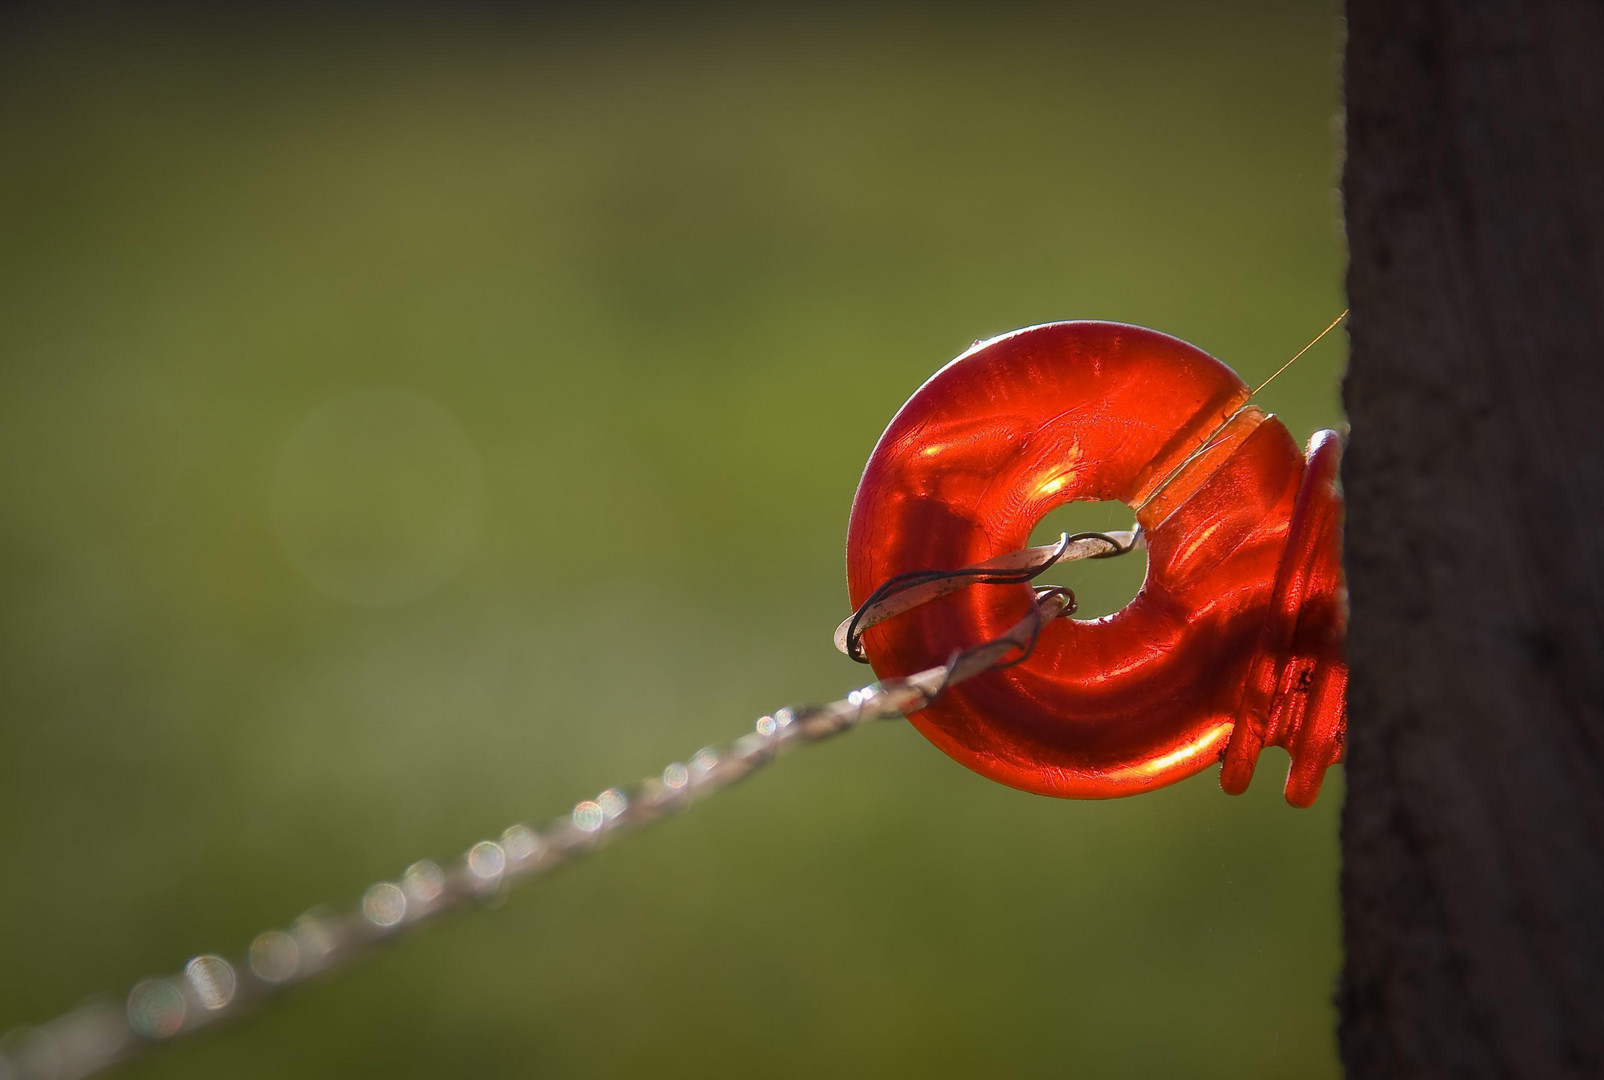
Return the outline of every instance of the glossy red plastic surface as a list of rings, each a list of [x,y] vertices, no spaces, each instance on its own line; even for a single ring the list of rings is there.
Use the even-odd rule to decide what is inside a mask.
[[[1325,767],[1342,756],[1344,607],[1339,548],[1341,502],[1335,484],[1340,442],[1332,432],[1316,438],[1310,470],[1281,422],[1245,405],[1250,391],[1228,367],[1189,344],[1151,330],[1111,323],[1071,322],[1028,328],[976,346],[938,372],[904,405],[881,438],[859,483],[848,534],[848,585],[854,607],[889,577],[909,570],[958,568],[1027,546],[1031,530],[1050,510],[1069,501],[1118,499],[1135,508],[1149,542],[1147,580],[1127,608],[1098,620],[1057,619],[1046,627],[1030,660],[958,685],[909,719],[938,747],[975,771],[1016,787],[1049,795],[1094,798],[1133,794],[1176,781],[1228,756],[1223,782],[1232,792],[1244,789],[1263,745],[1286,746],[1295,756],[1286,797],[1299,806],[1313,800]],[[1000,635],[1028,613],[1030,586],[975,586],[928,603],[867,631],[863,647],[880,678],[901,676],[944,663],[953,652]]]

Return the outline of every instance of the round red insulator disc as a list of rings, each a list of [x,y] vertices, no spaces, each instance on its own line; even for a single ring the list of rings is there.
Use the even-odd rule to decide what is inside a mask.
[[[871,455],[853,504],[847,546],[849,597],[856,608],[884,581],[906,571],[961,568],[1027,546],[1032,529],[1055,507],[1076,500],[1119,500],[1136,509],[1148,541],[1148,574],[1138,595],[1118,613],[1094,620],[1059,619],[1047,625],[1028,661],[963,682],[909,719],[948,755],[983,775],[1022,789],[1059,796],[1099,799],[1149,790],[1197,772],[1222,757],[1264,620],[1303,467],[1303,457],[1280,422],[1244,405],[1250,391],[1228,367],[1192,345],[1149,329],[1102,322],[1068,322],[1031,327],[977,345],[935,374],[898,412]],[[945,663],[955,651],[998,637],[1026,615],[1033,600],[1030,585],[973,586],[898,615],[865,633],[863,648],[880,678],[903,676]]]

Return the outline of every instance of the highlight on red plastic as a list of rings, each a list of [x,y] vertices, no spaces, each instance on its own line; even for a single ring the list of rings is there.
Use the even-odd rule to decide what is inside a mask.
[[[1025,790],[1062,797],[1105,798],[1150,791],[1223,761],[1221,784],[1230,793],[1245,791],[1263,746],[1282,746],[1292,757],[1285,797],[1299,807],[1313,803],[1327,766],[1343,759],[1346,600],[1340,553],[1342,501],[1336,485],[1342,441],[1333,431],[1315,435],[1306,461],[1280,420],[1246,404],[1250,390],[1228,367],[1194,346],[1149,329],[1103,322],[1066,322],[1030,327],[978,344],[935,374],[897,413],[868,462],[853,503],[847,543],[848,592],[855,607],[889,577],[912,570],[956,569],[1025,547],[1034,528],[1051,509],[1074,500],[1119,500],[1132,507],[1148,541],[1148,567],[1142,590],[1122,611],[1094,620],[1053,620],[1026,662],[977,676],[909,717],[918,730],[949,755],[982,775]],[[999,636],[1026,615],[1033,600],[1030,585],[965,588],[890,619],[864,634],[863,648],[880,678],[902,677],[943,663],[956,651]]]

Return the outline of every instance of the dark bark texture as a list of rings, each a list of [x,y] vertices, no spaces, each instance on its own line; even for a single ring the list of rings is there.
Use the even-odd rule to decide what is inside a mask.
[[[1344,389],[1352,436],[1344,467],[1352,677],[1343,828],[1346,967],[1341,990],[1341,1049],[1350,1077],[1567,1077],[1604,1075],[1604,4],[1579,0],[1350,0],[1346,54],[1347,140],[1344,192],[1350,246],[1351,364]]]

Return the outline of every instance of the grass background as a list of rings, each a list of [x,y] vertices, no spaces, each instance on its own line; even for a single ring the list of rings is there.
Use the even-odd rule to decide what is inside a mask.
[[[10,36],[0,73],[0,860],[0,1024],[33,1022],[206,950],[230,953],[315,901],[352,902],[368,882],[657,769],[788,701],[832,698],[865,676],[828,645],[846,603],[841,550],[853,485],[880,430],[924,377],[975,339],[1033,322],[1086,316],[1142,323],[1194,341],[1257,382],[1343,307],[1335,174],[1338,20],[1324,3],[850,15],[647,17],[360,9],[237,25],[38,18]],[[1282,804],[1276,751],[1245,798],[1224,798],[1211,773],[1137,800],[1072,804],[1010,792],[956,767],[906,727],[886,724],[788,760],[762,779],[488,910],[463,917],[245,1023],[131,1068],[135,1077],[926,1075],[1334,1076],[1338,769],[1310,812]],[[1266,391],[1297,437],[1336,422],[1342,345],[1334,336]],[[1096,563],[1064,572],[1090,612],[1117,608],[1137,587],[1141,567]]]

